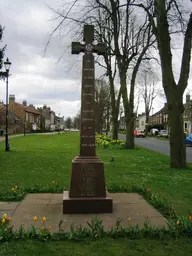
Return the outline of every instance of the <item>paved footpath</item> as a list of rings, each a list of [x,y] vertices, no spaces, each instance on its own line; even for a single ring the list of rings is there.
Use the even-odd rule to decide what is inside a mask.
[[[7,138],[11,139],[12,138],[24,136],[23,134],[20,134],[16,135],[9,135],[9,137]],[[5,137],[3,136],[0,137],[0,142],[5,141]]]
[[[63,215],[63,194],[41,193],[43,194],[30,194],[26,195],[23,201],[19,202],[0,202],[0,212],[1,216],[5,213],[12,218],[12,223],[15,229],[19,228],[21,224],[27,229],[34,223],[33,218],[36,215],[38,219],[36,223],[36,227],[42,227],[42,218],[45,216],[47,220],[46,225],[51,226],[53,231],[56,232],[58,231],[58,225],[61,220],[63,222],[61,227],[65,231],[69,231],[72,223],[76,227],[81,225],[84,227],[88,227],[87,222],[90,222],[92,218],[99,217],[103,220],[103,224],[106,230],[108,230],[112,227],[114,227],[117,219],[120,218],[122,219],[122,226],[125,227],[138,224],[140,228],[143,227],[145,221],[149,220],[152,226],[159,227],[166,226],[167,221],[162,215],[137,193],[115,193],[108,195],[113,198],[113,213],[103,214],[67,214]],[[128,218],[132,218],[129,221]]]

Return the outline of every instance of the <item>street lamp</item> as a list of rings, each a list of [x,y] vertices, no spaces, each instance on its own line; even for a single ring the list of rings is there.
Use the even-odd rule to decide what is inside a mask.
[[[8,136],[8,84],[9,72],[11,64],[11,63],[8,58],[7,58],[5,62],[4,61],[4,65],[6,72],[6,127],[5,142],[5,151],[9,151]]]

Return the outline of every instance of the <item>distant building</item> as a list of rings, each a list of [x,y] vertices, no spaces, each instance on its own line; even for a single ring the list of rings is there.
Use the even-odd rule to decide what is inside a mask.
[[[64,130],[64,115],[63,117],[57,116],[55,114],[55,129],[58,130]]]
[[[192,131],[192,99],[191,101],[190,96],[188,93],[186,96],[186,103],[184,105],[183,122],[184,120],[184,131],[191,133]]]
[[[55,120],[55,112],[51,110],[51,108],[46,105],[43,105],[43,107],[38,108],[38,110],[42,115],[42,129],[44,130],[51,131],[55,131],[56,127]]]
[[[8,132],[9,134],[20,133],[24,132],[24,120],[21,119],[14,114],[10,112],[8,112]],[[0,104],[0,135],[3,135],[5,133],[6,127],[6,109],[4,104]]]
[[[126,130],[126,125],[125,116],[121,116],[123,117],[120,117],[119,122],[119,130]],[[134,124],[136,120],[136,113],[134,113]]]
[[[32,104],[28,105],[26,100],[23,100],[23,104],[21,104],[15,101],[15,95],[9,95],[9,112],[13,113],[16,116],[24,122],[26,122],[25,126],[26,128],[26,132],[31,132],[29,131],[40,129],[41,125],[41,114]]]
[[[146,114],[144,113],[140,114],[139,114],[136,119],[135,122],[135,128],[139,130],[144,131],[146,126]]]
[[[149,125],[160,130],[163,129],[169,130],[168,119],[168,112],[167,103],[165,103],[163,108],[162,108],[157,112],[151,116],[149,118]]]

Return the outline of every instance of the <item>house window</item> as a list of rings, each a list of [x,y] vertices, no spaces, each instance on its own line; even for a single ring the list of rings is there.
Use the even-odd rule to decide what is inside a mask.
[[[30,123],[34,123],[34,116],[32,115],[30,115]]]
[[[187,123],[185,123],[185,129],[189,128],[188,127]]]

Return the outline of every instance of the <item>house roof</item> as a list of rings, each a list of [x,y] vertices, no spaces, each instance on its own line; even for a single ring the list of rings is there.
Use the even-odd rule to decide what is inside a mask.
[[[151,117],[156,116],[158,114],[162,113],[166,113],[168,110],[166,102],[163,108],[162,108],[157,112],[150,116]]]
[[[15,119],[16,120],[20,120],[22,119],[15,114],[9,111],[8,113],[8,117],[11,118]],[[1,117],[4,116],[5,116],[5,112],[6,110],[4,106],[4,109],[1,105],[0,107],[0,113]]]
[[[39,111],[34,108],[36,107],[28,106],[23,106],[25,105],[18,103],[14,103],[16,104],[20,107],[24,109],[25,109],[26,112],[32,113],[36,114],[41,115],[41,113]]]
[[[145,117],[147,115],[144,113],[140,114],[135,118],[138,119]]]

